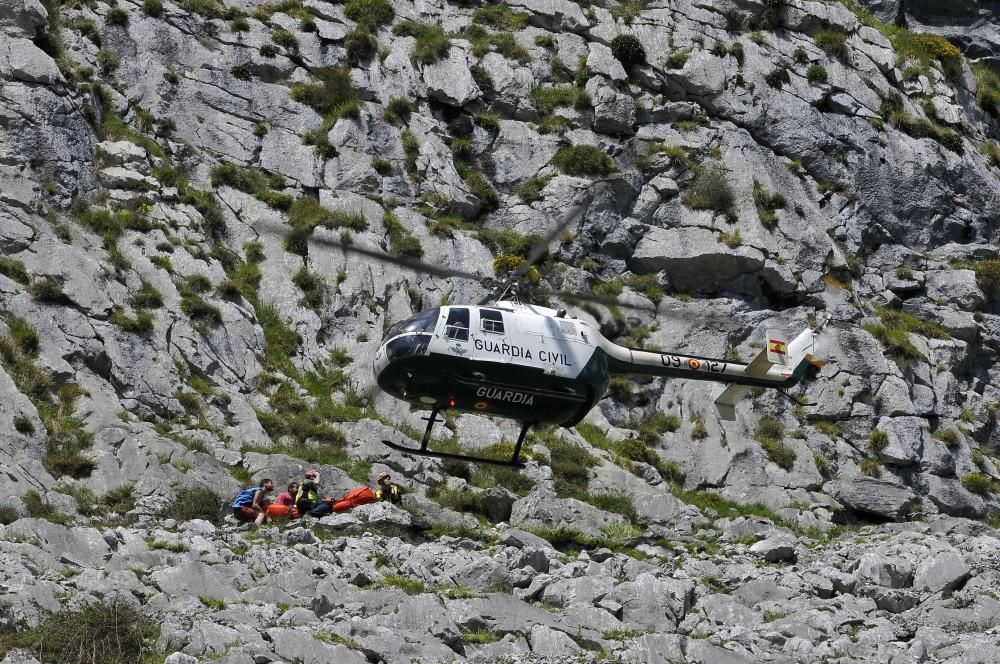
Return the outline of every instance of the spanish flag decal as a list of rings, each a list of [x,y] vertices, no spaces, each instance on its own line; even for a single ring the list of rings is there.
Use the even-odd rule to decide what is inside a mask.
[[[785,341],[778,339],[769,339],[768,343],[769,345],[769,352],[784,355],[787,353],[786,345]]]

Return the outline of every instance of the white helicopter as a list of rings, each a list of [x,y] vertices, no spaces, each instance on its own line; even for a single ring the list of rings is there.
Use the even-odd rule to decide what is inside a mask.
[[[612,374],[639,374],[720,382],[730,384],[714,402],[723,419],[735,420],[735,404],[754,387],[786,389],[799,383],[809,367],[825,365],[816,347],[821,325],[801,331],[790,342],[778,331],[766,330],[766,348],[748,364],[723,359],[629,348],[611,342],[587,322],[567,316],[565,309],[553,309],[523,302],[515,295],[518,281],[546,252],[548,246],[581,213],[579,204],[570,209],[553,231],[535,245],[523,264],[500,284],[502,295],[494,301],[492,294],[476,304],[443,306],[420,312],[389,327],[372,363],[376,384],[390,395],[431,411],[419,449],[384,440],[385,445],[406,453],[473,462],[523,467],[519,454],[527,432],[534,425],[572,426],[581,421],[607,390]],[[449,410],[479,413],[514,419],[523,425],[510,459],[498,459],[430,450],[428,446],[438,413]],[[324,241],[354,252],[434,276],[484,280],[483,276],[360,247]],[[553,295],[614,306],[620,304],[594,295],[560,292]]]

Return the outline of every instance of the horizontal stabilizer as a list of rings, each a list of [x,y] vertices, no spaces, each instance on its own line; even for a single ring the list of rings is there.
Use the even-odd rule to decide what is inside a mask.
[[[734,383],[730,385],[719,395],[714,402],[722,420],[729,421],[736,421],[735,408],[736,404],[751,391],[750,387]]]

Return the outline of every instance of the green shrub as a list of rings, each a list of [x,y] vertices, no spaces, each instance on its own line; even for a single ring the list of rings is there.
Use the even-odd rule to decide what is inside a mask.
[[[983,64],[973,66],[973,72],[977,80],[977,100],[983,110],[995,117],[1000,117],[1000,75],[988,66]]]
[[[286,238],[285,245],[288,250],[303,256],[308,253],[308,240],[314,230],[318,225],[327,228],[344,228],[359,231],[368,229],[368,224],[363,215],[356,213],[348,213],[329,210],[320,205],[318,200],[309,196],[305,196],[295,201],[289,210],[288,215],[293,228]]]
[[[378,43],[376,39],[370,32],[360,28],[351,31],[346,36],[344,42],[345,49],[349,60],[353,63],[362,63],[371,60],[378,51]]]
[[[959,48],[943,37],[932,34],[902,31],[892,36],[891,41],[899,57],[903,59],[911,58],[916,60],[925,66],[929,66],[935,59],[939,62],[942,70],[950,80],[957,80],[961,75],[964,58]]]
[[[866,476],[877,478],[881,476],[882,467],[879,461],[873,458],[863,458],[859,465],[859,469],[862,474]]]
[[[500,130],[500,117],[498,114],[490,112],[477,112],[474,116],[476,124],[488,131],[497,132]]]
[[[634,392],[634,385],[631,380],[623,376],[612,376],[609,382],[608,389],[608,394],[618,400],[625,400],[631,397]]]
[[[35,299],[45,302],[60,303],[69,302],[62,289],[62,279],[52,276],[47,275],[32,282],[28,285],[27,290]]]
[[[113,7],[106,12],[105,21],[107,25],[119,26],[123,26],[127,25],[129,18],[127,10],[119,7]]]
[[[736,197],[729,184],[728,177],[728,171],[721,165],[712,165],[698,167],[695,177],[682,197],[682,202],[687,206],[693,209],[709,209],[723,214],[728,218],[735,218],[734,208]]]
[[[1000,259],[989,259],[978,262],[973,266],[976,276],[977,281],[980,287],[988,297],[992,298],[1000,294]]]
[[[846,42],[847,36],[845,32],[838,28],[826,28],[817,31],[813,34],[813,38],[817,46],[821,48],[828,55],[840,59],[845,59],[849,56]]]
[[[224,514],[222,508],[229,498],[220,496],[210,489],[204,487],[182,488],[172,501],[165,506],[161,512],[161,516],[165,518],[173,518],[179,522],[183,522],[195,519],[202,519],[221,526]]]
[[[271,39],[274,44],[283,48],[287,51],[291,53],[297,52],[298,46],[298,42],[293,33],[283,28],[278,28],[273,31],[271,35]]]
[[[481,9],[477,9],[473,15],[473,22],[478,24],[487,25],[499,30],[510,31],[517,31],[527,27],[531,14],[512,11],[509,7],[499,4],[493,4]]]
[[[634,65],[641,65],[646,63],[646,54],[643,45],[634,35],[628,34],[621,34],[612,39],[611,45],[612,53],[623,65],[627,69]]]
[[[947,447],[952,448],[959,446],[961,439],[960,435],[956,430],[949,428],[947,429],[940,429],[934,432],[933,437],[943,442]]]
[[[500,200],[499,195],[486,178],[479,172],[466,167],[459,169],[459,173],[462,178],[469,187],[471,193],[475,196],[480,199],[483,209],[488,210],[498,209]]]
[[[37,627],[0,633],[0,653],[16,647],[23,649],[43,664],[130,664],[151,661],[155,654],[155,645],[160,632],[158,623],[146,615],[131,602],[116,596],[73,609],[66,608],[45,618]]]
[[[309,106],[322,115],[339,117],[347,115],[349,111],[357,111],[358,93],[354,87],[349,67],[344,67],[324,67],[312,72],[318,82],[302,83],[294,83],[290,89],[290,95],[293,99]]]
[[[30,281],[30,277],[24,265],[21,261],[15,259],[4,257],[0,257],[0,273],[9,278],[23,285],[27,285]]]
[[[26,435],[31,435],[36,431],[33,422],[29,417],[23,415],[19,415],[14,418],[13,423],[15,430]]]
[[[128,316],[120,309],[115,309],[108,320],[125,332],[140,335],[146,335],[153,330],[154,322],[152,315],[147,311],[139,310],[134,318]]]
[[[994,484],[992,479],[988,476],[980,472],[971,472],[962,476],[960,482],[965,489],[971,492],[982,495],[988,495],[994,491]]]
[[[827,81],[828,75],[826,68],[816,62],[807,67],[806,72],[806,79],[810,85],[818,85]]]
[[[577,104],[580,98],[587,94],[583,90],[572,85],[537,87],[532,90],[532,97],[540,115],[545,116],[551,114],[557,107],[567,107]]]
[[[344,4],[344,13],[347,18],[357,23],[359,27],[367,31],[372,31],[382,25],[390,24],[395,16],[392,4],[389,0],[346,0]]]
[[[143,0],[143,10],[146,15],[153,17],[158,17],[161,15],[163,7],[162,0]]]
[[[689,58],[691,53],[689,49],[685,49],[681,50],[675,51],[664,59],[664,67],[671,70],[682,69],[685,65]]]
[[[416,38],[416,43],[410,57],[417,63],[424,64],[431,64],[448,55],[451,44],[450,40],[440,25],[423,23],[408,19],[394,26],[393,33],[398,36],[410,36]]]
[[[550,162],[562,172],[569,175],[606,174],[617,171],[617,167],[613,158],[601,149],[595,146],[587,145],[579,145],[560,148]]]
[[[759,421],[755,430],[754,438],[759,442],[769,460],[787,471],[791,470],[797,457],[796,452],[782,442],[785,432],[784,424],[775,418],[765,417]]]
[[[515,190],[515,194],[519,197],[522,202],[529,203],[543,199],[542,191],[551,179],[551,177],[533,177],[522,184]]]
[[[784,196],[779,193],[768,191],[755,178],[753,188],[753,199],[761,222],[766,228],[773,229],[777,224],[777,220],[776,210],[785,208],[786,202]]]
[[[22,501],[29,517],[48,520],[54,523],[64,524],[68,524],[68,518],[64,515],[58,514],[53,506],[36,491],[32,489],[22,496]]]
[[[406,122],[414,108],[410,100],[404,97],[393,97],[387,102],[383,117],[390,122]]]
[[[162,306],[162,297],[158,290],[151,284],[142,278],[140,287],[131,298],[131,303],[134,309],[155,309]]]
[[[299,303],[318,313],[321,311],[325,296],[326,285],[324,280],[319,276],[309,271],[304,264],[295,274],[292,278],[293,283],[303,291],[303,298]]]
[[[871,433],[868,441],[870,449],[877,454],[884,450],[888,443],[888,434],[883,430],[877,429]]]

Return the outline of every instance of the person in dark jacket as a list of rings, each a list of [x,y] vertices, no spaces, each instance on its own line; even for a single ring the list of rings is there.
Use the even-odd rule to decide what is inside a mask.
[[[317,470],[310,470],[305,473],[304,480],[300,483],[295,499],[295,505],[300,515],[304,515],[310,512],[320,501],[320,476]]]

